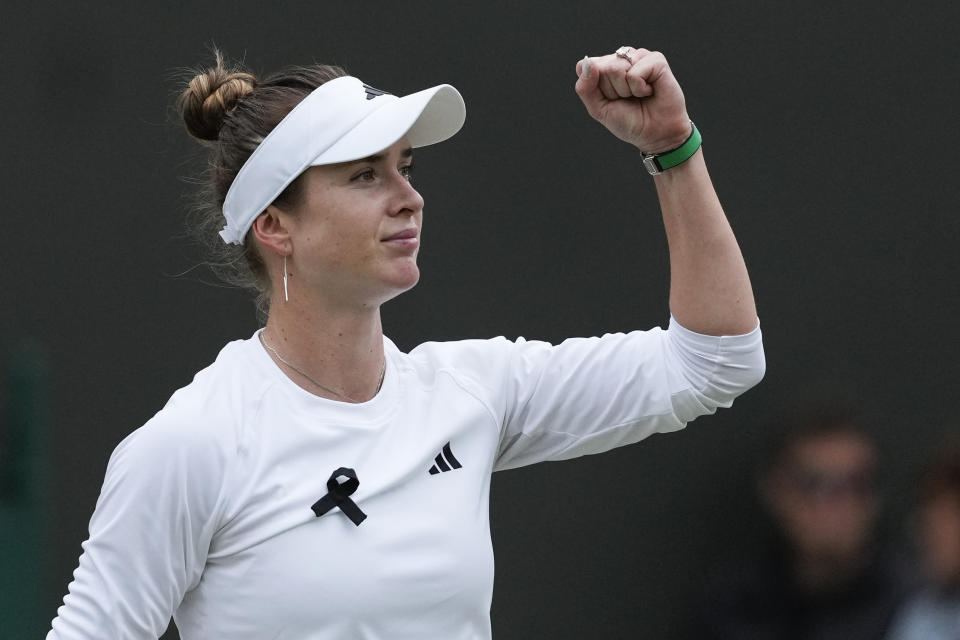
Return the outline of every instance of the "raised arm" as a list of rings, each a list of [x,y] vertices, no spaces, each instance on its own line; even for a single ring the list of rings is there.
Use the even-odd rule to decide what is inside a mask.
[[[698,149],[688,160],[653,177],[662,210],[670,254],[670,310],[676,320],[690,331],[710,335],[746,334],[757,326],[757,315],[750,281],[742,255],[709,177],[702,150]],[[577,63],[578,80],[575,88],[589,114],[619,138],[635,146],[645,154],[662,154],[681,147],[691,135],[692,127],[682,91],[663,54],[642,49],[622,48],[621,53],[585,59]],[[638,171],[644,170],[638,158]]]

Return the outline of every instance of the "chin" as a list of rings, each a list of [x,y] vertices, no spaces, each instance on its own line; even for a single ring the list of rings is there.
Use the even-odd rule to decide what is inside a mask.
[[[395,273],[396,279],[396,285],[404,291],[408,290],[413,287],[419,282],[420,276],[420,271],[415,261],[411,261],[410,263],[406,264]]]
[[[394,298],[416,286],[419,282],[420,274],[415,264],[413,268],[396,273],[386,284],[387,290],[382,300],[383,303]]]

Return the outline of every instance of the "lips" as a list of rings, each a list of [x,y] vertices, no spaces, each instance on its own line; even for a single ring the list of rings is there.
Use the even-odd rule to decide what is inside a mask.
[[[402,230],[390,236],[383,238],[384,242],[399,240],[405,240],[416,239],[418,235],[418,229],[414,227]]]

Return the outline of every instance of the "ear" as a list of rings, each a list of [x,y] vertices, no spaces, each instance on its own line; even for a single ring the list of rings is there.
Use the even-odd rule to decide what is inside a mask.
[[[275,252],[280,255],[290,255],[292,248],[292,242],[287,222],[290,216],[271,203],[253,222],[252,229],[255,237],[264,247]]]

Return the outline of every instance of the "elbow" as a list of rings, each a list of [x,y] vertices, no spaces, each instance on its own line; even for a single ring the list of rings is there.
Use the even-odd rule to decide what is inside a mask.
[[[757,346],[748,362],[744,366],[744,370],[741,383],[742,388],[741,393],[747,391],[760,383],[764,377],[766,372],[766,362],[764,350],[761,342]]]
[[[675,393],[673,400],[678,416],[684,423],[699,415],[712,414],[719,408],[729,408],[735,399],[758,384],[766,374],[766,362],[759,325],[748,334],[714,337],[696,334],[677,325],[671,324],[672,353],[679,370],[684,372],[679,382],[680,393]]]
[[[732,404],[733,400],[760,383],[766,374],[766,361],[762,343],[758,338],[757,342],[723,362],[710,382],[708,395],[712,396],[718,406],[728,407]]]

